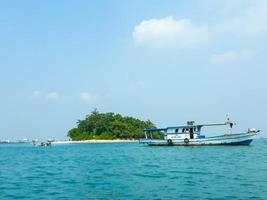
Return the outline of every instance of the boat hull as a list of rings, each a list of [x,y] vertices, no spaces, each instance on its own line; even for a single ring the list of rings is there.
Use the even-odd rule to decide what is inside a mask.
[[[239,133],[241,134],[237,134],[223,135],[211,137],[201,138],[182,140],[184,139],[170,140],[172,141],[168,140],[148,139],[142,139],[138,142],[151,146],[193,146],[214,145],[250,145],[256,135],[256,133]]]

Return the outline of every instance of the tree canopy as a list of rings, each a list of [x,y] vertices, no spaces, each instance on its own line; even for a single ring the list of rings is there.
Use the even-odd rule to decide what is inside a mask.
[[[91,114],[86,116],[85,120],[78,120],[76,128],[69,130],[68,135],[72,140],[78,140],[101,139],[137,139],[144,136],[143,129],[148,128],[155,128],[155,126],[150,120],[144,121],[140,120],[136,118],[113,113],[112,112],[106,113],[101,113],[94,109]],[[162,133],[156,133],[154,137],[162,137]]]

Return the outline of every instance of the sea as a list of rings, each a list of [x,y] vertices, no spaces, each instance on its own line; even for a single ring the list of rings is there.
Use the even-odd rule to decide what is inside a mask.
[[[220,200],[229,199],[254,199],[267,199],[267,139],[258,139],[249,146],[213,146],[191,147],[149,147],[136,143],[82,144],[54,145],[50,147],[35,147],[30,144],[0,144],[0,200],[27,199],[49,200],[68,199],[76,200],[83,199],[124,199],[135,200],[143,199],[147,200],[162,199],[216,199]]]

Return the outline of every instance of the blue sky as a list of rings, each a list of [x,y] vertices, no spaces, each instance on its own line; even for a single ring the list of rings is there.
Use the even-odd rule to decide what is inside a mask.
[[[180,124],[192,119],[198,122],[223,122],[228,112],[237,123],[236,132],[255,127],[265,132],[265,121],[267,117],[266,61],[267,23],[267,2],[262,0],[246,1],[240,0],[234,1],[226,0],[210,1],[206,0],[186,1],[114,1],[110,0],[96,1],[13,1],[0,1],[0,103],[0,139],[39,138],[65,138],[68,130],[75,126],[77,120],[82,118],[96,107],[102,112],[114,112],[151,120],[158,126],[166,126]]]

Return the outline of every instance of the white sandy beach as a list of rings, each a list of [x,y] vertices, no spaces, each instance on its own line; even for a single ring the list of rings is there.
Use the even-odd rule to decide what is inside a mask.
[[[121,139],[109,140],[102,140],[92,139],[94,140],[90,140],[74,141],[55,141],[50,143],[53,144],[77,144],[92,143],[125,143],[138,142],[138,140],[125,140]]]

